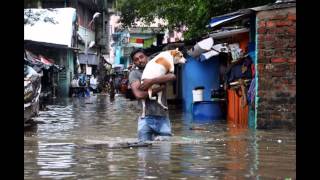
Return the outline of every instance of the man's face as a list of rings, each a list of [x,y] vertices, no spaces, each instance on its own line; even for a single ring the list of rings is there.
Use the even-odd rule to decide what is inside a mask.
[[[141,52],[137,52],[133,57],[133,63],[139,68],[144,68],[148,61],[148,57],[143,53]]]

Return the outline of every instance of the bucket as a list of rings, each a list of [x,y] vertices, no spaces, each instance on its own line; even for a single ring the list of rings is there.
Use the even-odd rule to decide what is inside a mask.
[[[193,102],[196,102],[203,101],[203,89],[198,89],[196,90],[192,90],[193,98]]]
[[[200,101],[202,102],[197,102],[193,103],[193,107],[192,111],[193,119],[194,122],[207,122],[211,121],[220,120],[224,117],[223,116],[219,102],[220,101]]]
[[[204,87],[202,86],[198,86],[193,89],[195,90],[192,90],[193,98],[193,102],[196,102],[203,101],[203,97]]]

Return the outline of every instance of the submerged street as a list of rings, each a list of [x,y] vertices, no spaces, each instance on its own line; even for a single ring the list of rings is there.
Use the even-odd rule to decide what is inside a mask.
[[[42,179],[46,178],[59,179],[184,179],[296,179],[296,144],[295,131],[281,130],[259,130],[239,128],[222,121],[211,124],[193,124],[190,115],[184,113],[178,106],[169,106],[170,117],[174,135],[169,141],[153,142],[151,147],[112,148],[112,144],[137,141],[137,124],[136,119],[141,112],[140,107],[136,101],[131,101],[121,96],[116,96],[115,100],[111,102],[108,95],[99,94],[84,98],[72,98],[56,99],[48,104],[46,111],[40,111],[39,116],[34,118],[34,125],[25,129],[24,138],[24,179]]]

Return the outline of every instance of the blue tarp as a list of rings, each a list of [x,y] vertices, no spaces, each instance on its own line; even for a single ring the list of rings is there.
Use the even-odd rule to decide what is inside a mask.
[[[211,18],[209,25],[211,28],[221,24],[232,20],[240,17],[246,15],[244,14],[235,14],[233,15],[228,15],[222,16]]]
[[[209,27],[213,28],[214,27],[220,25],[224,23],[230,22],[230,21],[243,18],[248,15],[249,15],[254,12],[252,9],[242,9],[235,12],[230,13],[219,16],[218,16],[211,18],[210,22],[209,23]]]

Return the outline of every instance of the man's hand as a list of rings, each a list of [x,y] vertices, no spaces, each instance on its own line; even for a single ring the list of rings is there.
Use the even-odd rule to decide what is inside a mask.
[[[153,79],[144,79],[143,82],[139,87],[139,89],[146,91],[147,89],[153,85]]]
[[[163,75],[159,77],[151,79],[145,79],[143,80],[143,84],[140,85],[139,89],[146,91],[144,90],[146,90],[154,84],[161,84],[166,83],[170,81],[174,81],[176,78],[176,76],[174,74],[170,73]]]

